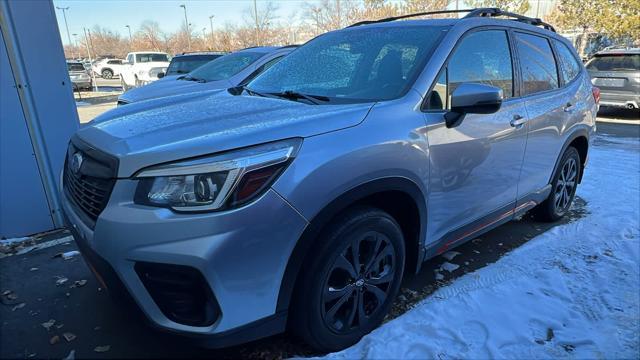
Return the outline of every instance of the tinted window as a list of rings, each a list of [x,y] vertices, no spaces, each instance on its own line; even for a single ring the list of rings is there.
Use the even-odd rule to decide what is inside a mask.
[[[133,64],[134,60],[134,58],[133,54],[129,54],[127,57],[127,62],[131,64]]]
[[[158,54],[150,53],[148,54],[136,54],[136,61],[141,63],[148,62],[169,62],[168,58],[166,54]]]
[[[85,70],[84,66],[80,63],[67,63],[68,71],[85,71]]]
[[[640,70],[640,54],[617,54],[613,55],[599,55],[589,62],[586,69],[600,71]]]
[[[166,75],[186,74],[207,63],[221,56],[216,54],[208,54],[206,55],[199,55],[183,56],[175,57],[172,59],[167,71]]]
[[[548,40],[542,37],[520,33],[516,33],[516,43],[521,64],[524,89],[524,95],[555,89],[559,87],[558,78],[558,74],[554,57]]]
[[[513,74],[512,61],[506,32],[501,30],[492,30],[490,31],[482,31],[473,33],[463,39],[461,43],[456,49],[448,64],[448,95],[452,94],[460,83],[480,83],[502,88],[505,99],[513,96]]]
[[[385,100],[399,97],[407,90],[440,40],[447,28],[436,26],[399,26],[387,27],[356,28],[324,34],[302,46],[253,80],[249,85],[250,89],[262,92],[281,92],[289,90],[307,94],[326,96],[330,101],[351,102]]]
[[[256,61],[264,55],[264,53],[244,51],[234,53],[220,57],[194,70],[191,74],[192,77],[209,81],[214,81],[227,79],[238,73]]]
[[[448,98],[461,83],[480,83],[502,88],[504,97],[508,98],[513,96],[513,72],[512,59],[506,32],[501,30],[477,31],[465,37],[450,58],[448,65],[439,76],[428,100],[427,107],[432,110],[439,110],[448,108]]]
[[[563,77],[564,82],[567,83],[571,81],[579,74],[581,69],[581,65],[575,57],[570,49],[563,43],[559,41],[555,40],[556,48],[558,52],[558,58],[561,65],[561,73]]]

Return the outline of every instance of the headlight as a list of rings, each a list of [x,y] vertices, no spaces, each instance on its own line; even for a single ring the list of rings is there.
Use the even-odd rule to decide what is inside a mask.
[[[144,205],[170,208],[177,211],[208,211],[221,210],[240,206],[255,198],[266,190],[295,156],[301,144],[301,139],[291,139],[229,152],[218,155],[152,167],[141,171],[136,177],[139,181],[135,196],[135,202]]]

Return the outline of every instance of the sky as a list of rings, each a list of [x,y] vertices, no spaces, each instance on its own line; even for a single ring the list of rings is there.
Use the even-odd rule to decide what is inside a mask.
[[[242,23],[247,16],[246,11],[253,8],[253,0],[95,0],[53,0],[54,6],[59,7],[69,7],[66,13],[70,33],[83,34],[83,27],[92,29],[95,24],[117,32],[122,36],[128,36],[128,30],[125,26],[130,24],[132,32],[136,31],[144,20],[152,20],[158,22],[163,31],[173,32],[179,29],[184,23],[184,10],[179,6],[185,3],[187,10],[187,16],[194,32],[200,32],[206,27],[208,33],[210,27],[209,16],[214,14],[213,23],[214,30],[224,27],[225,23],[235,24]],[[294,18],[296,14],[301,15],[303,11],[305,3],[317,3],[317,0],[280,0],[272,1],[278,8],[276,22],[286,23],[288,19]],[[62,10],[56,9],[57,18],[62,40],[65,45],[68,41]],[[258,10],[266,5],[266,0],[257,0]]]

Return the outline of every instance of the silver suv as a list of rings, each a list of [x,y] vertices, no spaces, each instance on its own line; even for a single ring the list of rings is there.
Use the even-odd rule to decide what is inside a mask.
[[[640,108],[640,48],[633,48],[629,49],[610,49],[601,51],[595,54],[593,58],[586,64],[586,68],[592,78],[593,84],[601,89],[601,95],[602,99],[600,103],[602,106],[623,107],[631,110]]]
[[[215,94],[188,94],[131,104],[109,111],[78,131],[70,142],[63,178],[64,209],[80,249],[101,282],[118,297],[130,297],[157,328],[194,337],[205,346],[227,346],[282,332],[287,328],[319,350],[335,350],[351,345],[381,323],[397,293],[404,273],[419,271],[422,262],[532,209],[540,219],[552,221],[563,217],[570,207],[587,161],[589,139],[594,131],[598,95],[571,44],[543,22],[494,9],[476,9],[461,19],[372,21],[324,34],[305,44],[246,85]]]

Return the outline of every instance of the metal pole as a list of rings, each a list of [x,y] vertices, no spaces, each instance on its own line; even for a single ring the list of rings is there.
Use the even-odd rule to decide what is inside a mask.
[[[183,4],[179,6],[184,9],[185,24],[186,26],[186,32],[188,43],[188,50],[191,51],[191,36],[187,14],[186,5]]]
[[[125,25],[126,28],[128,28],[128,32],[130,41],[131,44],[132,42],[132,35],[130,25]]]
[[[536,14],[535,17],[538,18],[539,18],[540,2],[542,0],[537,0]]]
[[[212,18],[213,20],[214,15],[210,15],[212,16],[209,16],[210,23],[210,27],[211,35],[210,33],[211,39],[211,49],[215,48],[214,47],[214,43],[213,28],[213,23]]]
[[[75,33],[73,34],[72,34],[74,38],[74,45],[76,49],[76,57],[77,59],[80,58],[80,50],[78,44],[77,35],[79,34]]]
[[[88,29],[83,28],[84,33],[85,37],[85,41],[87,45],[87,50],[89,58],[89,62],[93,65],[93,60],[91,55],[90,46],[90,30]],[[94,86],[95,91],[97,92],[98,90],[97,83],[95,78],[95,74],[92,70],[91,73]]]
[[[256,45],[258,46],[260,45],[259,36],[259,25],[258,16],[257,5],[256,0],[253,1],[254,5],[254,9],[255,27],[255,37]]]
[[[14,79],[32,146],[37,167],[42,178],[43,187],[53,224],[57,228],[64,228],[64,223],[58,189],[55,178],[59,175],[55,174],[47,150],[38,112],[35,106],[35,98],[30,85],[26,65],[23,60],[10,6],[10,1],[0,1],[0,30],[4,39],[10,66]],[[50,13],[54,13],[53,6]]]
[[[73,46],[71,40],[71,36],[69,31],[68,24],[66,16],[66,10],[70,9],[68,8],[70,7],[56,7],[56,9],[62,10],[67,34],[68,38],[68,45]]]

